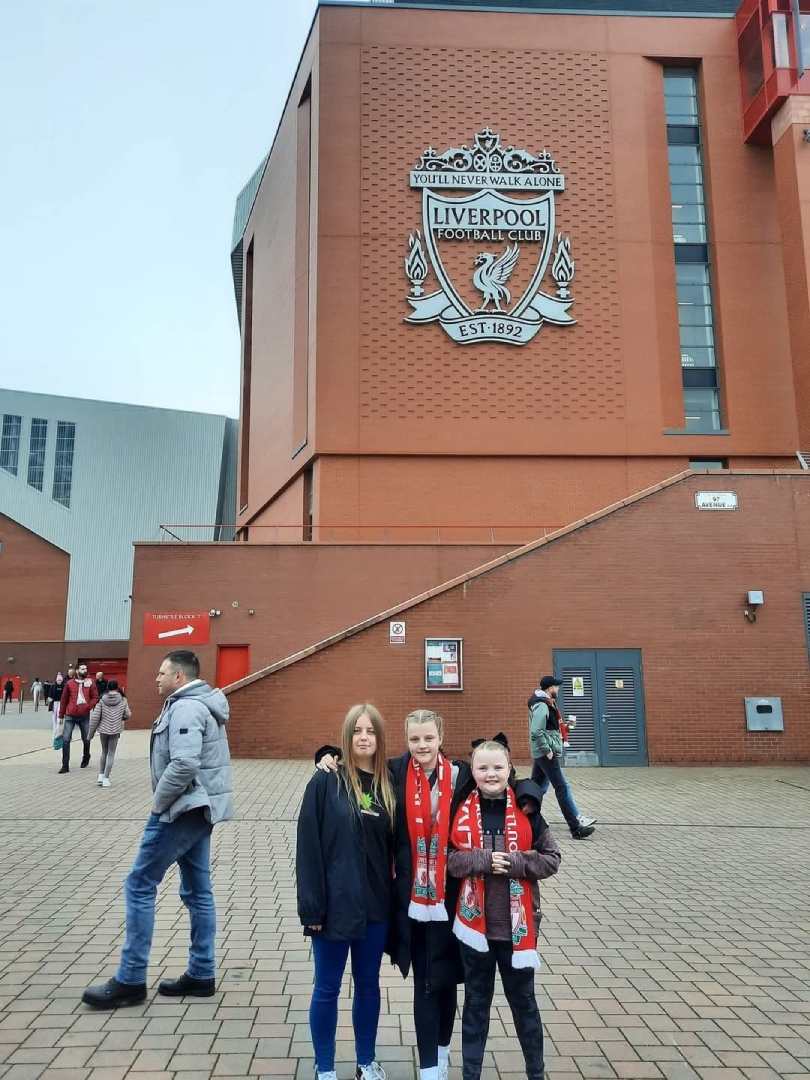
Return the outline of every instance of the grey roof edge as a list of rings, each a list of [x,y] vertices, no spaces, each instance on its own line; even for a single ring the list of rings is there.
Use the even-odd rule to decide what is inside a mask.
[[[435,3],[412,0],[375,0],[366,3],[361,0],[319,0],[319,7],[349,7],[391,10],[406,9],[488,12],[492,13],[543,14],[594,16],[683,18],[706,18],[733,19],[736,12],[691,10],[677,11],[637,10],[607,7],[608,0],[603,5],[588,9],[555,6],[551,3],[540,4],[536,7],[529,7],[492,3],[476,3],[472,0],[445,0]]]
[[[106,400],[87,397],[78,397],[74,395],[51,394],[40,391],[32,391],[8,387],[0,385],[0,395],[5,393],[14,394],[23,394],[33,397],[44,398],[68,402],[77,402],[83,405],[110,406],[136,410],[145,410],[155,412],[163,412],[225,420],[234,420],[239,418],[230,417],[225,414],[204,412],[197,410],[173,408],[162,406],[145,405],[123,401]]]

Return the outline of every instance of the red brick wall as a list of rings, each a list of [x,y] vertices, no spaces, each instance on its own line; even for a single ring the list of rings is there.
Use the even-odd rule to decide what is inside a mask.
[[[315,227],[310,447],[325,462],[315,523],[471,520],[471,509],[492,525],[510,519],[521,505],[534,517],[535,506],[521,499],[532,460],[545,462],[560,487],[578,496],[559,508],[564,521],[606,504],[604,474],[590,463],[610,459],[608,490],[626,495],[640,489],[632,474],[645,471],[658,479],[675,474],[689,456],[772,459],[789,455],[798,444],[779,219],[771,156],[741,143],[738,62],[733,20],[610,18],[586,15],[375,9],[326,8],[319,12],[252,220],[276,275],[291,275],[292,127],[302,84],[312,64],[317,184]],[[469,140],[487,122],[515,146],[549,147],[567,178],[557,202],[557,228],[570,233],[578,271],[574,282],[576,325],[565,329],[548,326],[526,347],[454,345],[438,326],[409,326],[403,263],[408,235],[421,221],[420,195],[408,186],[408,172],[428,144],[441,149]],[[712,225],[716,309],[729,436],[666,436],[684,423],[661,64],[681,56],[700,63],[702,116],[707,145],[706,190]],[[255,477],[266,501],[285,457],[275,439],[289,419],[271,414],[279,405],[290,411],[289,291],[268,280],[257,295],[269,334],[254,340],[254,368],[268,371],[254,396],[272,434],[256,443]],[[486,498],[461,495],[484,458],[488,462]],[[496,83],[497,98],[482,105],[480,87]],[[463,245],[452,245],[449,257],[464,260]],[[393,454],[401,465],[391,483]]]
[[[810,762],[810,670],[802,620],[801,593],[810,590],[810,476],[692,477],[405,612],[408,645],[388,646],[388,624],[376,626],[231,694],[231,740],[236,755],[306,757],[314,747],[334,738],[345,709],[355,701],[373,700],[389,720],[391,751],[403,749],[401,722],[408,710],[426,706],[439,710],[447,720],[447,747],[464,754],[471,738],[503,728],[520,758],[527,757],[526,700],[541,673],[550,670],[553,649],[640,648],[642,653],[650,763]],[[423,638],[436,635],[464,637],[464,692],[424,692]],[[746,734],[742,699],[748,695],[782,696],[786,729],[783,735]],[[713,489],[737,491],[741,508],[735,512],[697,512],[694,492]],[[756,587],[765,591],[765,604],[755,625],[743,619],[744,593]]]
[[[166,649],[143,645],[143,616],[149,611],[221,609],[221,617],[211,620],[211,643],[197,648],[205,677],[214,682],[217,644],[250,644],[252,670],[257,670],[477,566],[510,549],[503,545],[385,545],[243,544],[142,544],[135,545],[131,637],[127,688],[133,707],[133,727],[150,723],[159,704],[153,678]]]
[[[0,625],[8,636],[20,641],[58,640],[64,638],[70,558],[68,554],[0,513],[0,540],[2,547],[0,554]]]

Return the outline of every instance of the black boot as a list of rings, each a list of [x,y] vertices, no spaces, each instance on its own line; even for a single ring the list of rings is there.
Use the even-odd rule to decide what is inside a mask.
[[[83,744],[83,755],[80,767],[85,769],[89,764],[91,759],[90,752],[90,745],[89,741]]]
[[[70,755],[70,742],[66,743],[63,743],[62,752],[62,766],[59,773],[69,773]]]
[[[87,1004],[100,1009],[111,1009],[139,1004],[146,1000],[146,984],[132,985],[119,983],[114,977],[106,983],[88,987],[82,995],[82,1001]]]
[[[213,996],[216,991],[215,979],[197,979],[185,973],[176,980],[164,980],[159,983],[158,992],[166,996],[185,996],[208,997]]]

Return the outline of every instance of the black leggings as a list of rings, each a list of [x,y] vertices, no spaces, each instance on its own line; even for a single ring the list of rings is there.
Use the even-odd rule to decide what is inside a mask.
[[[443,942],[448,933],[449,925],[440,923],[424,925],[411,923],[411,954],[414,986],[413,1009],[420,1068],[426,1069],[438,1066],[438,1046],[448,1046],[452,1037],[457,1006],[457,990],[453,960],[441,956],[441,963],[436,963],[435,942],[429,957],[425,937],[440,935]],[[451,953],[456,948],[454,938],[449,941]]]
[[[527,1080],[543,1080],[544,1072],[543,1029],[534,991],[534,968],[512,968],[512,942],[489,941],[489,952],[481,953],[462,943],[461,951],[465,977],[465,999],[462,1022],[463,1080],[480,1080],[489,1027],[497,965],[524,1057]]]

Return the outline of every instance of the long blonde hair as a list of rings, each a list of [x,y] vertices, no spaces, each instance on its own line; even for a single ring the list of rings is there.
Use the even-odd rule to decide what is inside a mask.
[[[355,803],[359,809],[363,792],[358,770],[353,758],[352,745],[354,730],[357,722],[364,714],[370,719],[376,738],[376,749],[374,759],[372,787],[372,794],[385,808],[389,816],[391,827],[394,827],[396,800],[388,769],[385,742],[385,724],[382,716],[375,706],[369,703],[353,705],[346,714],[341,731],[341,740],[342,760],[339,772],[348,793],[354,796]]]

